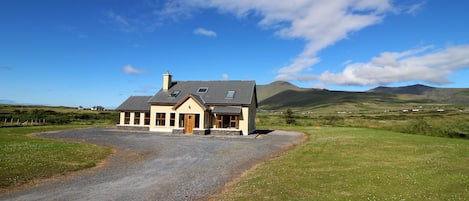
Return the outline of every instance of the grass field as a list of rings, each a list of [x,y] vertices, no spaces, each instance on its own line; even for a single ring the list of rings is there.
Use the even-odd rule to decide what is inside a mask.
[[[71,124],[94,125],[98,124],[105,125],[115,125],[119,120],[119,112],[110,110],[106,111],[78,110],[77,108],[67,107],[45,106],[14,105],[0,104],[0,127],[39,125],[64,125]]]
[[[389,131],[361,128],[313,127],[302,127],[297,126],[288,128],[282,127],[272,129],[288,129],[303,132],[308,136],[307,142],[298,146],[292,150],[259,166],[234,185],[217,200],[467,200],[469,196],[469,141],[464,139],[444,138],[405,134]]]
[[[30,182],[36,179],[48,178],[54,175],[61,174],[72,171],[93,167],[99,162],[111,153],[111,149],[88,144],[63,142],[37,138],[27,136],[27,134],[49,131],[79,128],[85,127],[82,125],[64,125],[62,126],[44,126],[22,127],[10,127],[0,128],[0,191],[9,187],[16,186]]]
[[[392,111],[384,112],[384,107],[381,111],[374,110],[358,111],[339,113],[335,111],[351,111],[349,110],[331,110],[324,112],[311,112],[311,113],[296,111],[294,113],[295,125],[300,126],[321,126],[363,128],[370,128],[414,134],[443,137],[460,138],[469,138],[469,110],[463,110],[455,106],[450,109],[447,107],[444,112],[436,112],[434,108],[438,106],[433,106],[433,110],[427,109],[427,111],[411,112]],[[257,116],[257,125],[270,126],[283,125],[287,126],[284,113],[278,112],[260,112]]]

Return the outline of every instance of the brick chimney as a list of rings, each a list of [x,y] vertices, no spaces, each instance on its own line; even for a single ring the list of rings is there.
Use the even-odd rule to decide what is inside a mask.
[[[171,87],[172,83],[172,76],[169,72],[165,72],[167,73],[163,74],[163,90],[166,91]]]

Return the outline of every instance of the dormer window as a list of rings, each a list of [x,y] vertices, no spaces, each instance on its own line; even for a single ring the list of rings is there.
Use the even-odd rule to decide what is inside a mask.
[[[172,97],[176,97],[180,94],[180,90],[176,90],[172,92],[171,92],[170,96]]]
[[[226,99],[233,99],[234,95],[235,95],[235,91],[231,90],[229,92],[228,90],[225,98]]]
[[[198,87],[197,93],[206,93],[208,91],[208,87],[200,87],[199,89]]]

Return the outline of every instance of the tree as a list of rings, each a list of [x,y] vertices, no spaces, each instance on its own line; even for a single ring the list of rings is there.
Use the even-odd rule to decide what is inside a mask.
[[[295,120],[293,111],[291,109],[287,109],[286,113],[285,114],[285,119],[287,124],[295,124],[296,122]]]

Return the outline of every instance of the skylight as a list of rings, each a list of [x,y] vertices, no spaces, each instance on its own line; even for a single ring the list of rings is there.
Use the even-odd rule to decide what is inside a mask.
[[[208,91],[208,87],[200,87],[199,89],[198,87],[197,93],[206,93]]]
[[[174,91],[169,95],[172,97],[176,97],[180,94],[180,90],[176,90]]]
[[[234,96],[235,95],[235,91],[231,90],[229,92],[228,90],[225,98],[226,99],[232,99]]]

